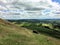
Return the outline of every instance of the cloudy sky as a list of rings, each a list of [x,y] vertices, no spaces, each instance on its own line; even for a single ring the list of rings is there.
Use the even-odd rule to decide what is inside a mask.
[[[60,0],[0,0],[0,18],[7,19],[60,19]]]

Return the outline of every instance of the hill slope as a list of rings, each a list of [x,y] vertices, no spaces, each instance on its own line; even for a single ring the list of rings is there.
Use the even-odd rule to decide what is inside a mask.
[[[4,20],[0,19],[0,45],[60,45],[60,40],[59,40],[55,38],[50,37],[42,34],[38,34],[32,33],[32,31],[28,29],[16,26],[15,24],[11,24],[11,23]]]

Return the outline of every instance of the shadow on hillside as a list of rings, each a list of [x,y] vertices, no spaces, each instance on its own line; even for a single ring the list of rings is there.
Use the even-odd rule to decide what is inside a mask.
[[[48,29],[43,27],[28,27],[28,26],[25,26],[25,28],[31,29],[31,30],[36,31],[35,33],[37,34],[40,33],[60,39],[60,31],[54,30],[54,29]],[[24,26],[23,26],[24,27]]]

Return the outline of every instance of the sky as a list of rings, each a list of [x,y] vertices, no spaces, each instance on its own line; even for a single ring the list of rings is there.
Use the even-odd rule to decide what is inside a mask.
[[[7,19],[60,19],[60,0],[0,0],[0,18]]]
[[[51,1],[56,2],[60,3],[60,0],[53,0]]]

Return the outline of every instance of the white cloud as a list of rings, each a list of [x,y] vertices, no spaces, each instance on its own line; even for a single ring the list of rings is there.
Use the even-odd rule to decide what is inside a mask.
[[[59,11],[60,11],[60,4],[56,2],[52,2],[52,0],[17,0],[19,1],[15,0],[0,0],[0,10],[7,10],[5,9],[12,11],[14,10],[20,10],[22,10],[18,12],[19,16],[15,15],[14,16],[12,15],[15,13],[16,14],[16,12],[14,11],[15,12],[13,13],[13,12],[8,12],[10,11],[3,13],[5,12],[0,11],[1,14],[0,17],[2,17],[6,18],[6,15],[8,19],[9,17],[9,19],[12,18],[16,19],[15,18],[25,19],[24,18],[26,19],[27,18],[33,19],[31,18],[36,19],[38,19],[49,18],[60,18],[60,15],[59,17],[58,16],[59,14],[55,13]],[[21,11],[21,15],[20,13]],[[26,9],[27,9],[27,10],[26,11]],[[9,16],[10,15],[12,16]]]

